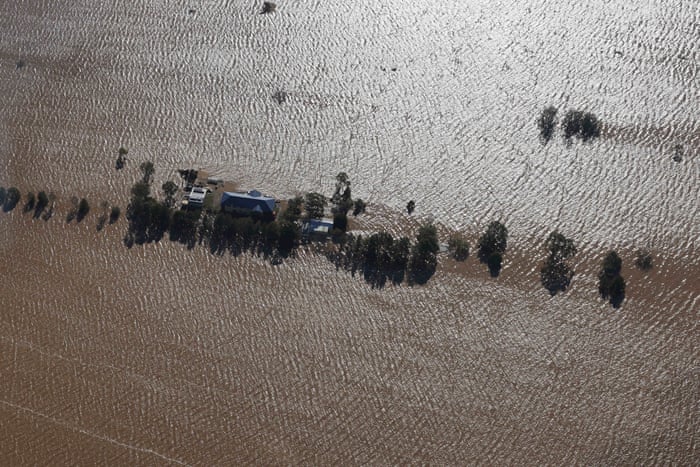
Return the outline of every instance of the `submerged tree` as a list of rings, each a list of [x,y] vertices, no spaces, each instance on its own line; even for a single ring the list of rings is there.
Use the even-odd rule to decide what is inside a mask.
[[[84,198],[83,198],[79,201],[76,216],[76,221],[81,222],[89,212],[90,208],[88,201]]]
[[[611,251],[606,256],[603,261],[601,269],[599,273],[599,293],[603,299],[608,299],[614,308],[618,308],[621,304],[625,297],[625,293],[626,285],[624,279],[620,274],[622,266],[622,260],[615,251]]]
[[[406,209],[408,214],[410,215],[414,212],[415,208],[415,202],[414,200],[410,200],[407,204]]]
[[[557,231],[553,231],[545,242],[545,246],[549,253],[548,257],[545,264],[540,271],[541,282],[544,287],[553,295],[560,291],[564,292],[569,285],[574,273],[572,268],[565,261],[576,253],[576,248],[573,241]]]
[[[568,141],[573,136],[586,141],[590,139],[598,137],[600,134],[600,124],[597,118],[593,113],[576,110],[569,110],[566,114],[562,122],[562,126],[564,131],[564,136]]]
[[[327,200],[325,196],[319,193],[312,192],[306,194],[304,201],[304,208],[306,212],[306,217],[310,219],[319,219],[324,216],[325,208],[327,205]]]
[[[551,139],[554,132],[557,121],[556,118],[557,112],[557,108],[553,106],[547,106],[542,112],[537,122],[540,133],[540,137],[545,144]]]
[[[436,227],[431,224],[427,224],[420,227],[416,238],[416,242],[412,247],[409,266],[410,272],[411,282],[421,284],[426,283],[436,270],[437,262],[437,257],[436,255],[439,250],[439,246]]]
[[[499,275],[502,264],[502,256],[506,249],[507,243],[508,231],[504,224],[498,221],[493,221],[488,225],[487,229],[478,241],[478,256],[481,262],[487,264],[491,275],[495,277]]]
[[[348,176],[345,172],[341,172],[336,175],[336,182],[334,194],[331,198],[331,203],[333,204],[332,213],[341,213],[346,214],[353,206],[353,201],[351,195],[350,181]]]
[[[454,259],[458,261],[463,261],[467,259],[469,255],[470,250],[470,246],[465,238],[458,234],[453,234],[450,238],[448,242],[448,248]]]
[[[20,191],[15,187],[10,187],[5,194],[3,206],[3,210],[6,212],[12,211],[20,201],[21,197]]]

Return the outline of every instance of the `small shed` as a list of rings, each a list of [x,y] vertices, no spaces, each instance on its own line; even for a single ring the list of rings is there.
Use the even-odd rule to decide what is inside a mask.
[[[302,237],[308,239],[320,239],[325,240],[333,231],[333,219],[323,218],[325,219],[309,219],[302,224]]]

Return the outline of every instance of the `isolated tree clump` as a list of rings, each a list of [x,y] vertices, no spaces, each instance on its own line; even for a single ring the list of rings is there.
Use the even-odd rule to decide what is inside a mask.
[[[587,141],[593,138],[597,138],[600,134],[600,124],[597,118],[593,113],[576,110],[570,110],[566,113],[562,123],[562,127],[564,131],[564,135],[565,139],[570,140],[573,135],[584,141]]]
[[[463,261],[467,259],[469,255],[470,250],[470,246],[468,242],[465,238],[458,234],[453,234],[450,238],[448,242],[448,248],[453,258],[458,261]]]
[[[410,272],[410,278],[412,283],[424,284],[433,276],[437,266],[437,257],[436,255],[439,250],[439,246],[436,227],[431,224],[427,224],[420,227],[416,237],[416,241],[411,250],[411,254],[409,266]]]
[[[3,206],[3,210],[6,212],[12,211],[20,201],[21,197],[20,191],[15,187],[10,187],[5,194]]]
[[[359,198],[354,201],[353,214],[353,216],[357,216],[365,212],[366,210],[366,203],[360,198]]]
[[[557,231],[553,231],[549,236],[545,244],[549,254],[545,264],[540,271],[541,284],[553,295],[560,291],[564,292],[569,285],[574,274],[573,270],[566,261],[577,252],[576,248],[573,241]]]
[[[348,176],[345,172],[341,172],[336,175],[336,184],[334,193],[331,199],[331,203],[333,204],[332,213],[341,213],[346,214],[353,206],[353,201],[351,195],[350,181]]]
[[[493,221],[488,225],[487,229],[480,238],[477,245],[478,249],[478,257],[482,263],[486,263],[492,276],[496,278],[499,274],[502,266],[502,256],[506,250],[507,244],[508,230],[500,221]]]
[[[319,219],[323,217],[327,204],[327,200],[325,196],[319,193],[312,192],[305,194],[304,203],[304,208],[306,212],[306,217],[310,219]]]
[[[172,207],[175,203],[175,199],[174,197],[178,190],[177,185],[173,182],[169,180],[162,185],[162,189],[165,196],[164,202],[168,207]]]
[[[622,266],[622,260],[615,251],[611,251],[606,256],[603,261],[601,269],[599,273],[599,292],[602,298],[608,300],[614,308],[618,308],[621,304],[625,297],[625,291],[626,285],[624,279],[620,274]]]
[[[547,106],[542,112],[537,122],[540,133],[540,137],[545,144],[552,138],[555,128],[557,121],[556,117],[557,115],[557,108],[553,106]]]
[[[79,222],[83,220],[88,213],[90,209],[90,207],[88,201],[84,198],[82,198],[79,203],[76,215],[76,220]]]
[[[406,209],[408,214],[410,215],[414,212],[415,208],[415,202],[414,200],[410,200],[407,204]]]
[[[647,250],[640,250],[637,254],[635,261],[635,265],[640,269],[646,271],[650,270],[653,266],[653,262],[651,253]]]
[[[34,216],[35,218],[40,216],[49,203],[49,198],[45,191],[40,191],[37,196],[37,201],[36,203]]]

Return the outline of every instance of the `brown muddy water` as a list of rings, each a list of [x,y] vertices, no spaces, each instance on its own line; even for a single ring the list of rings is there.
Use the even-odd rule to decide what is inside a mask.
[[[641,4],[610,0],[571,5],[551,1],[279,2],[276,13],[261,16],[254,1],[0,1],[0,185],[58,194],[57,214],[46,223],[20,211],[0,215],[0,464],[165,464],[697,464],[700,435],[700,256],[698,79],[700,3],[652,0]],[[374,289],[308,250],[277,267],[248,255],[219,257],[166,242],[127,249],[123,246],[124,220],[97,232],[97,207],[103,199],[125,207],[128,191],[145,159],[155,161],[157,186],[188,165],[205,168],[217,176],[282,197],[309,190],[331,191],[335,172],[348,171],[355,195],[369,201],[371,214],[358,220],[358,228],[410,232],[421,222],[433,218],[443,230],[461,230],[473,240],[491,219],[500,218],[510,227],[511,246],[501,278],[491,279],[473,257],[461,265],[444,258],[427,286]],[[568,146],[559,137],[542,147],[533,121],[548,104],[594,111],[605,125],[601,140]],[[544,237],[557,227],[581,246],[570,291],[552,298],[536,282]],[[596,296],[596,267],[609,247],[622,252],[629,294],[617,311]],[[94,209],[81,224],[64,222],[69,198],[86,195]],[[653,249],[656,268],[645,274],[630,267],[637,247]],[[113,170],[118,147],[130,148],[127,169]],[[410,198],[417,201],[415,220],[400,212]],[[674,146],[682,145],[683,161],[673,162]],[[278,90],[287,93],[283,103],[273,97]]]

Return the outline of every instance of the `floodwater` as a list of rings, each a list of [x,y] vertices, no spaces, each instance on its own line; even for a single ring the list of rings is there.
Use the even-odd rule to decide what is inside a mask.
[[[440,464],[584,464],[697,463],[700,438],[700,254],[699,164],[700,142],[700,3],[651,0],[640,5],[614,0],[568,4],[550,1],[279,2],[276,13],[261,16],[254,1],[0,1],[0,186],[57,193],[57,214],[47,222],[16,211],[0,214],[0,456],[2,464],[393,464],[417,462]],[[222,178],[281,197],[312,190],[331,192],[335,173],[346,170],[358,195],[370,203],[370,214],[359,222],[361,228],[409,232],[427,218],[474,238],[492,218],[500,218],[509,226],[511,247],[502,276],[492,280],[473,257],[461,266],[445,258],[427,286],[373,288],[308,251],[276,267],[253,256],[221,257],[167,242],[124,248],[125,221],[95,230],[99,201],[126,206],[128,191],[145,159],[156,163],[156,187],[182,167],[201,167]],[[555,227],[577,240],[576,275],[568,293],[550,298],[537,282],[543,238]],[[543,147],[534,121],[546,105],[593,111],[605,125],[600,140],[566,145],[559,135]],[[621,250],[629,293],[617,311],[596,296],[596,268],[609,248]],[[94,210],[81,224],[64,222],[70,196],[87,196]],[[646,274],[631,267],[636,248],[653,250],[656,267]],[[126,170],[113,169],[118,147],[130,148]],[[410,199],[416,199],[415,220],[399,213]],[[682,147],[682,161],[672,160],[677,144]]]

